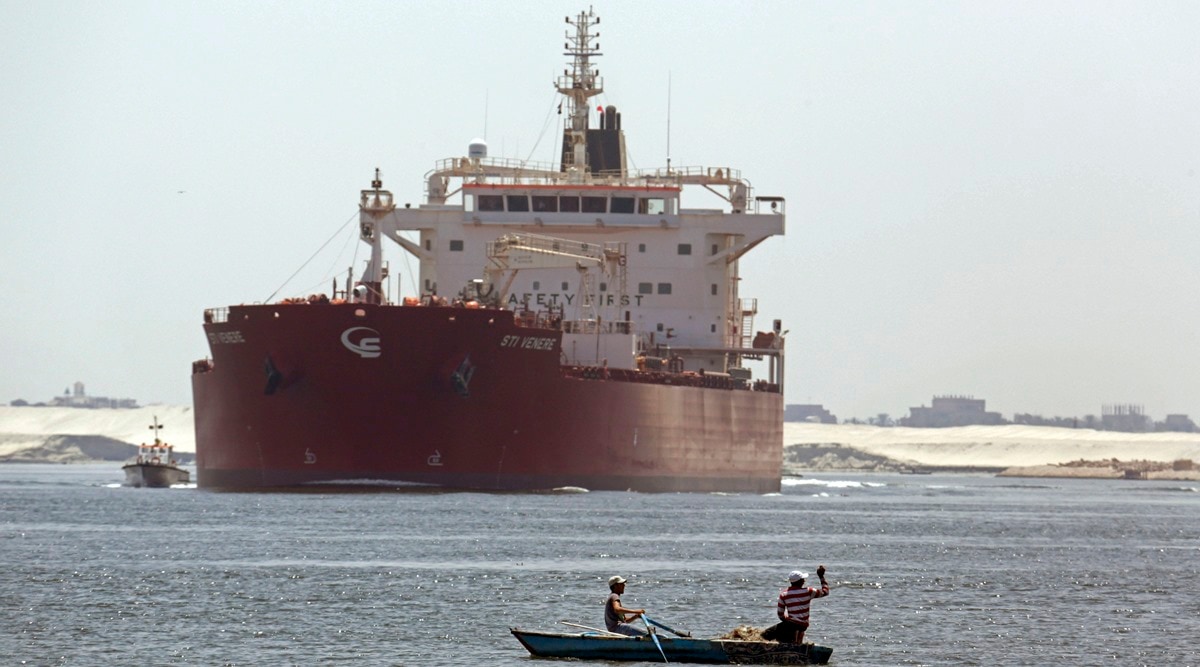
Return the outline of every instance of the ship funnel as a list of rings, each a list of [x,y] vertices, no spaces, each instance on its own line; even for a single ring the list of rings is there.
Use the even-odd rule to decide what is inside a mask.
[[[585,138],[587,165],[589,171],[594,174],[618,174],[622,176],[626,175],[626,163],[621,114],[615,105],[598,108],[599,129],[584,128],[582,132]],[[563,170],[572,163],[574,147],[574,132],[569,128],[564,130],[562,154],[563,158]]]

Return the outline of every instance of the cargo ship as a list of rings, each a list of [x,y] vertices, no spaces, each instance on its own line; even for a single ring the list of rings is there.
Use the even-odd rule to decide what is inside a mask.
[[[629,169],[621,115],[614,106],[592,108],[592,99],[605,89],[595,65],[599,17],[588,11],[566,19],[568,66],[554,83],[566,106],[558,165],[489,157],[485,140],[470,141],[466,155],[439,161],[427,177],[423,202],[397,207],[377,168],[370,187],[360,191],[358,237],[370,254],[361,274],[333,284],[332,293],[204,310],[203,319],[210,355],[192,364],[198,487],[217,489],[261,489],[318,485],[412,483],[454,488],[507,490],[581,487],[594,490],[776,492],[781,487],[784,335],[780,321],[756,331],[757,300],[740,294],[739,263],[745,254],[785,229],[785,198],[756,195],[738,170],[724,166]],[[385,248],[416,258],[415,294],[390,295]],[[702,189],[719,207],[684,208],[682,194]]]

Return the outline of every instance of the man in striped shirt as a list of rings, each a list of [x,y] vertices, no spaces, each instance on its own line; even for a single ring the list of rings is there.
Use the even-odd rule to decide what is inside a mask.
[[[821,588],[805,587],[807,573],[793,570],[789,575],[790,586],[780,592],[777,605],[777,614],[780,622],[764,631],[762,635],[764,639],[785,642],[801,643],[809,625],[810,603],[812,599],[823,597],[829,595],[829,587],[825,579],[825,568],[821,564],[816,571],[821,584]]]

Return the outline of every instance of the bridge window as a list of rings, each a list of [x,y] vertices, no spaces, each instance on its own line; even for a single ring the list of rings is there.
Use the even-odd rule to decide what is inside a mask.
[[[607,200],[605,197],[585,196],[582,199],[582,206],[583,212],[594,213],[603,213],[607,211]]]
[[[532,286],[532,290],[535,291],[539,291],[540,289],[540,281],[533,281]]]
[[[672,283],[658,283],[657,288],[657,293],[661,295],[668,295],[672,293]]]
[[[566,282],[562,282],[561,285],[561,289],[564,293],[565,292],[569,290],[569,284]]]
[[[607,283],[605,282],[600,282],[599,285],[599,291],[604,292],[608,291],[607,290]]]
[[[713,244],[711,248],[711,255],[715,255],[718,254],[718,246],[717,244]]]
[[[534,212],[558,212],[558,198],[554,196],[538,196],[536,195],[532,197],[533,209]]]
[[[634,213],[635,208],[635,199],[632,197],[617,197],[613,196],[611,204],[611,213]]]
[[[559,199],[559,210],[563,212],[580,212],[580,196],[561,196]]]
[[[478,195],[478,211],[504,211],[503,199],[500,195]]]
[[[666,209],[666,203],[664,199],[660,198],[642,198],[638,200],[638,213],[645,214],[657,215],[665,213]]]
[[[638,245],[638,252],[641,253],[645,253],[646,251],[646,246],[643,242]]]
[[[718,294],[718,285],[714,283],[715,284],[711,284],[711,294],[715,296],[716,295]]]
[[[653,287],[652,283],[647,282],[643,282],[638,284],[638,293],[644,295],[653,294]]]
[[[717,325],[714,324],[710,325],[710,331],[711,333],[715,333],[716,331],[716,326]]]
[[[692,247],[691,244],[682,243],[678,244],[677,253],[680,255],[691,255],[692,251]]]
[[[464,247],[464,240],[449,240],[449,250],[453,252],[459,252],[463,251]]]
[[[426,251],[431,250],[431,248],[432,244],[430,239],[425,239],[424,243],[424,247]]]
[[[529,198],[525,195],[507,195],[507,210],[511,212],[529,212]]]

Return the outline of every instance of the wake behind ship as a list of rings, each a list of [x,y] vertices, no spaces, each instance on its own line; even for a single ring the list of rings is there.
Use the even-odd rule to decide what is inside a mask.
[[[361,191],[359,238],[371,251],[363,274],[332,294],[205,310],[204,325],[212,356],[193,363],[198,487],[239,489],[381,482],[407,482],[475,489],[539,489],[565,486],[642,491],[779,491],[782,454],[784,339],[778,319],[770,331],[754,331],[757,301],[739,294],[739,260],[759,243],[784,231],[784,199],[754,195],[739,171],[724,167],[688,167],[639,172],[627,169],[621,116],[613,106],[593,111],[588,100],[604,90],[591,59],[599,55],[593,28],[600,20],[589,11],[567,19],[570,66],[555,83],[567,104],[559,166],[487,157],[486,143],[473,141],[467,156],[440,161],[427,179],[424,204],[397,209],[377,173],[369,189]],[[420,293],[393,301],[385,293],[384,239],[418,260]],[[684,209],[680,200],[685,187],[717,192],[727,205],[721,209]],[[756,379],[747,362],[757,360],[766,377]]]

